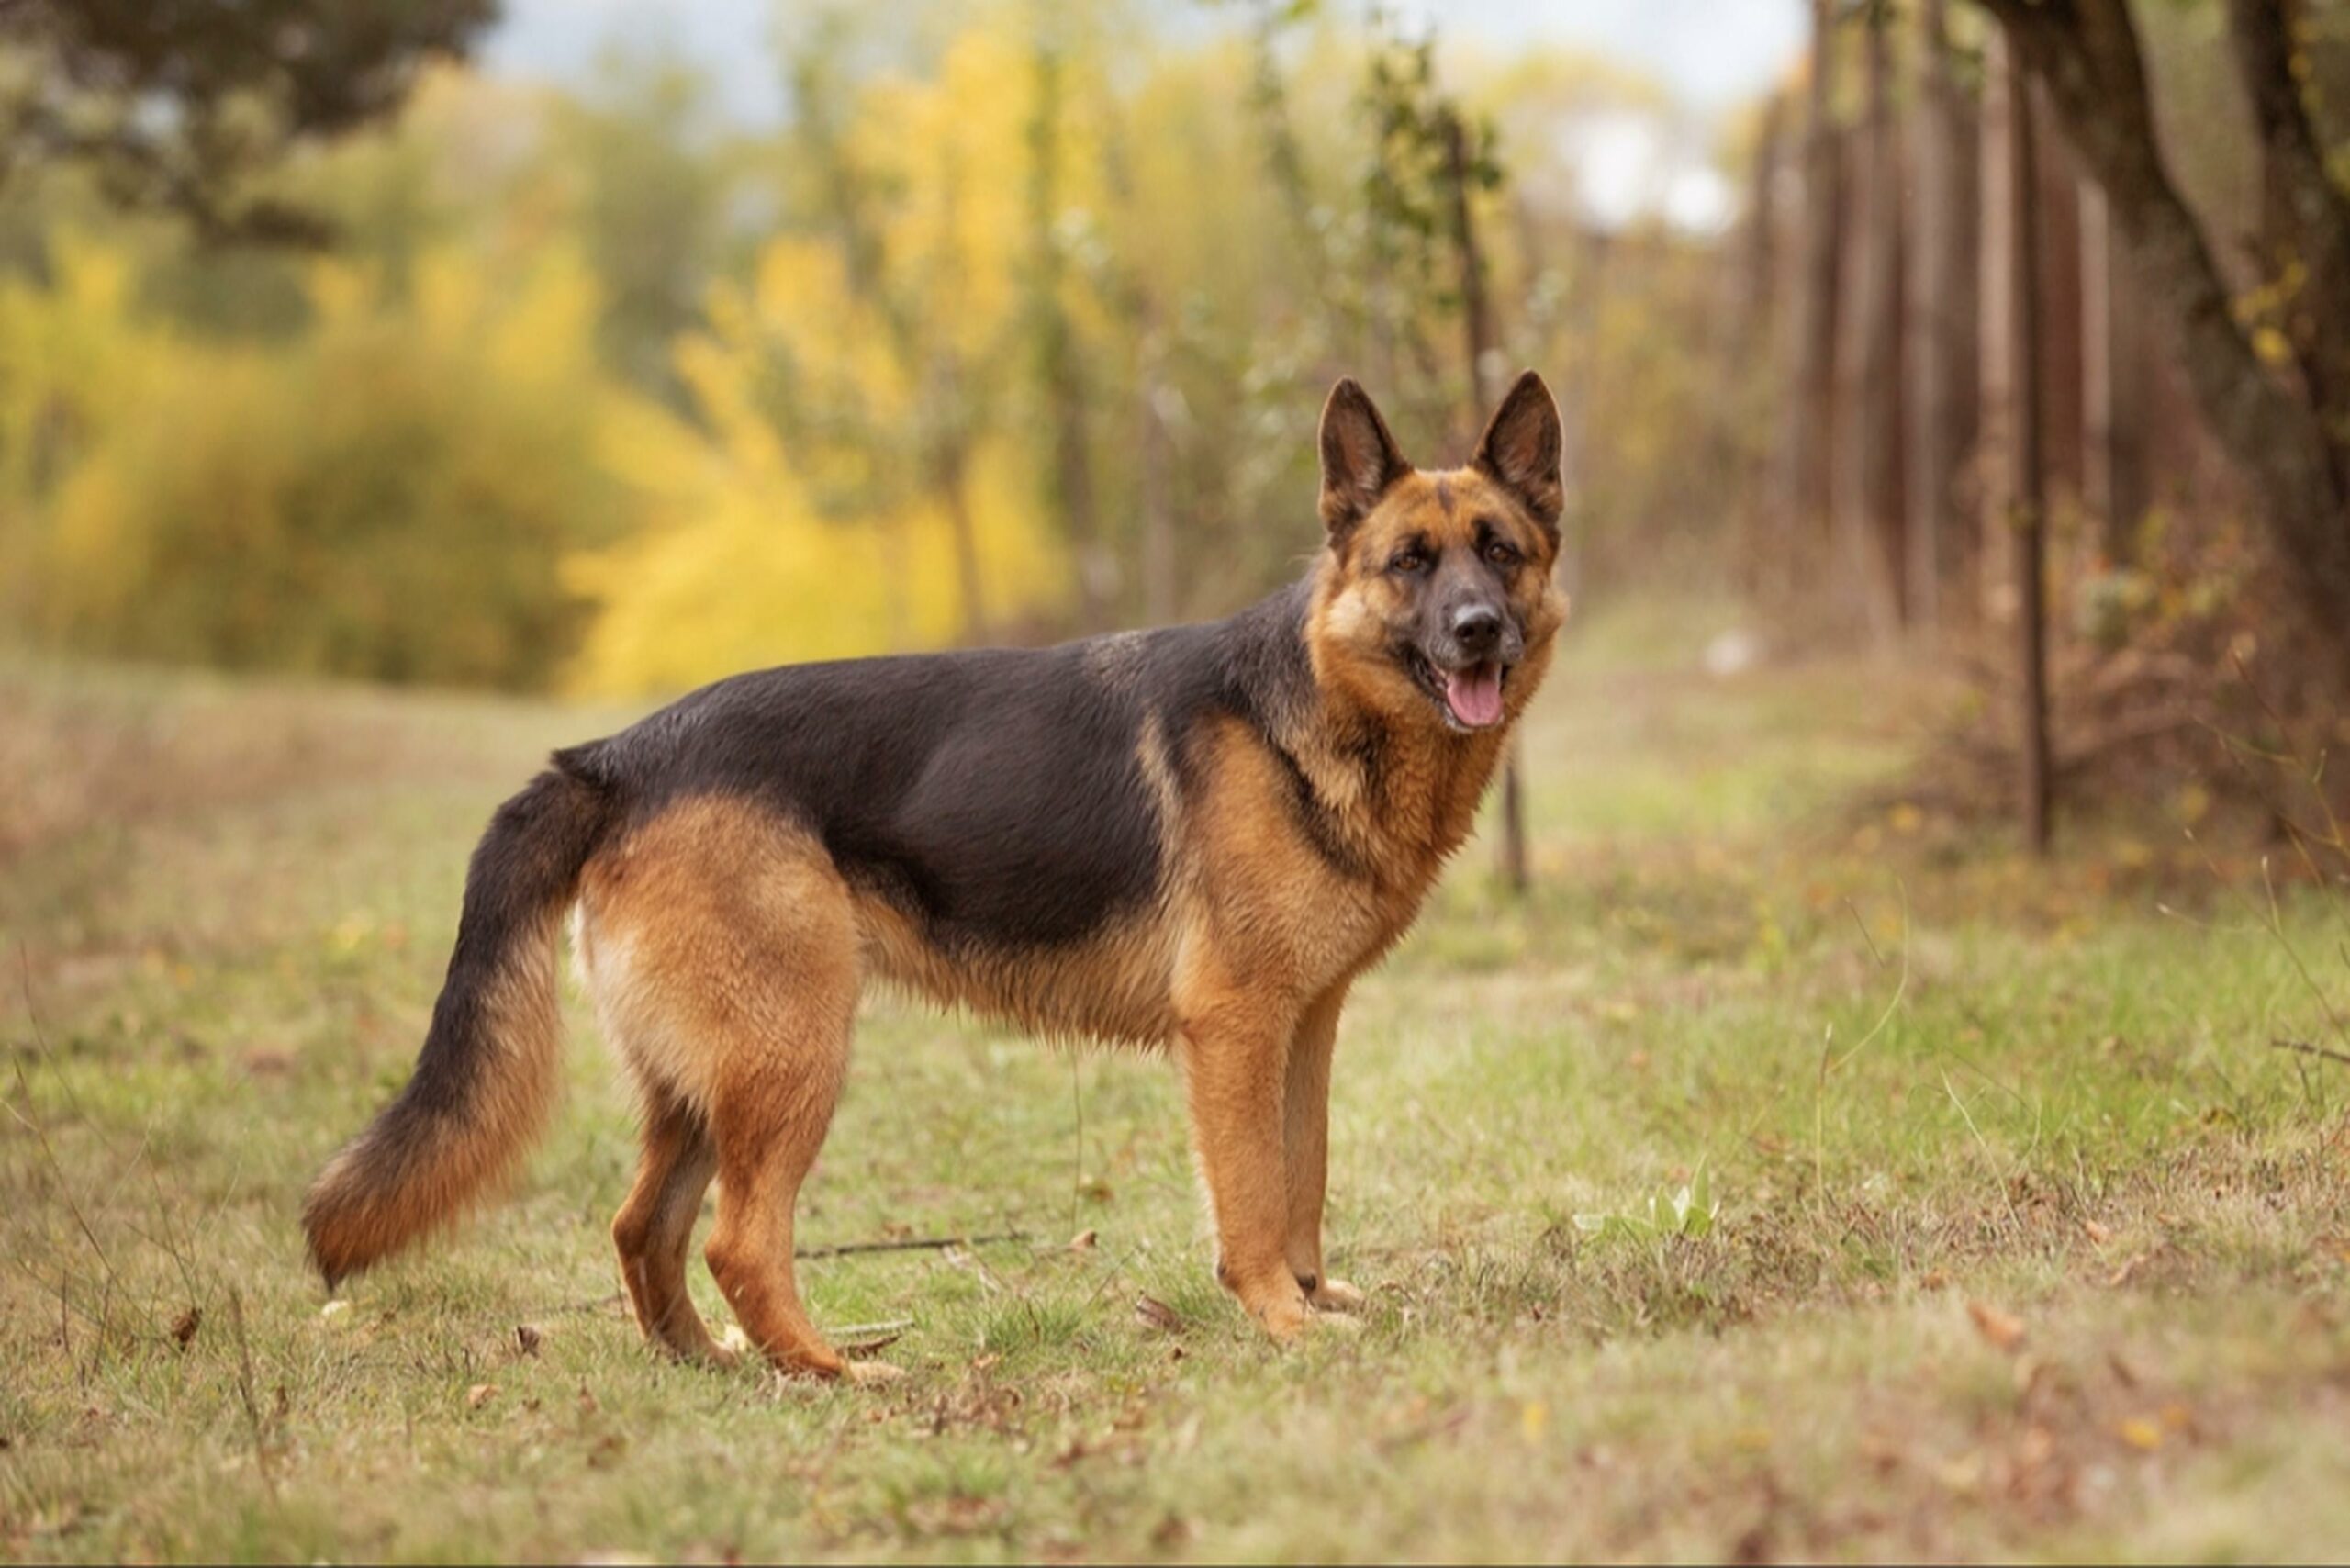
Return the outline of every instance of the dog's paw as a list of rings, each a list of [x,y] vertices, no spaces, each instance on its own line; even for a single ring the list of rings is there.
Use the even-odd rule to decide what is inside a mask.
[[[1366,1306],[1366,1297],[1360,1290],[1347,1282],[1332,1279],[1322,1279],[1307,1295],[1312,1307],[1322,1313],[1358,1313]]]
[[[1269,1337],[1280,1343],[1292,1343],[1305,1328],[1309,1314],[1304,1294],[1292,1288],[1287,1294],[1272,1294],[1259,1301],[1246,1304],[1250,1316]]]

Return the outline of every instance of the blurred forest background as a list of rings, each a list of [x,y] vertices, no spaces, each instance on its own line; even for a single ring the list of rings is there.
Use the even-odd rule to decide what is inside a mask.
[[[1570,420],[1567,586],[1583,598],[1658,584],[1720,589],[1744,606],[1714,658],[1895,648],[1928,653],[1975,681],[1930,786],[2042,818],[2051,790],[2207,775],[2212,726],[2276,751],[2334,741],[2350,617],[2350,7],[2311,0],[1813,0],[1809,54],[1736,112],[1698,117],[1635,67],[1535,44],[1499,58],[1417,14],[1265,0],[1162,8],[1052,0],[778,6],[764,40],[784,112],[763,128],[725,114],[705,68],[679,49],[612,47],[585,85],[528,84],[468,66],[496,23],[492,0],[271,0],[157,9],[129,0],[0,0],[0,635],[91,655],[634,697],[780,660],[1053,636],[1225,611],[1294,573],[1312,549],[1313,420],[1335,375],[1363,377],[1422,460],[1457,459],[1509,370],[1542,367]],[[1631,200],[1595,199],[1593,168],[1627,144],[1674,150]]]

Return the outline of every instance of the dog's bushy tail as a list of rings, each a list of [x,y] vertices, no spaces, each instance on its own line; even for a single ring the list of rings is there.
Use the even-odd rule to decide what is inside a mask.
[[[559,1080],[560,1034],[556,956],[559,923],[576,896],[581,872],[613,815],[604,790],[567,769],[561,756],[556,764],[500,807],[472,857],[455,946],[413,1077],[396,1099],[325,1167],[309,1192],[303,1213],[311,1260],[330,1287],[453,1221],[513,1170],[545,1126]]]

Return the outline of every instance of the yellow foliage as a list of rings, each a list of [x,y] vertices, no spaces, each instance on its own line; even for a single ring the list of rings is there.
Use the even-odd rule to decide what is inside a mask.
[[[120,285],[118,261],[62,247],[57,288],[7,291],[0,310],[31,322],[35,337],[100,345],[78,404],[73,358],[50,369],[45,406],[71,404],[80,423],[78,447],[63,475],[26,501],[12,552],[38,596],[27,617],[49,639],[106,654],[413,680],[536,684],[572,642],[582,607],[561,588],[557,563],[569,547],[601,543],[622,522],[622,491],[602,467],[591,440],[600,405],[621,398],[594,370],[595,287],[575,255],[552,246],[505,275],[453,252],[423,254],[406,300],[364,266],[320,264],[307,278],[313,326],[293,344],[243,346],[164,331],[140,319]]]
[[[571,587],[600,608],[569,671],[568,683],[581,692],[632,696],[674,691],[752,667],[948,644],[960,633],[952,544],[946,520],[934,506],[915,506],[867,523],[822,518],[764,431],[738,457],[671,417],[639,405],[607,420],[603,450],[649,502],[647,521],[638,532],[608,548],[574,556],[565,577]],[[998,601],[1050,604],[1067,592],[1062,555],[1037,521],[1011,450],[998,443],[982,451],[972,474],[973,510],[984,571]]]
[[[675,361],[703,430],[668,419],[634,418],[606,429],[607,458],[649,495],[647,523],[628,540],[575,561],[567,580],[599,609],[568,678],[582,691],[632,694],[670,690],[763,664],[945,645],[965,636],[948,507],[923,442],[941,439],[933,426],[960,420],[968,428],[965,488],[984,601],[993,622],[1031,619],[1066,599],[1067,565],[1035,498],[1035,445],[961,401],[937,407],[942,379],[961,396],[1023,373],[1014,339],[1031,240],[1022,183],[1002,174],[1020,167],[1034,90],[1028,59],[1016,36],[977,26],[953,39],[927,77],[892,76],[863,93],[847,132],[847,155],[873,191],[877,276],[855,276],[834,236],[785,235],[763,246],[746,284],[719,284],[708,297],[707,328],[679,342]],[[767,398],[778,378],[788,379],[798,403],[856,431],[833,440],[811,432],[788,449]],[[1099,162],[1071,114],[1064,206],[1099,198]]]

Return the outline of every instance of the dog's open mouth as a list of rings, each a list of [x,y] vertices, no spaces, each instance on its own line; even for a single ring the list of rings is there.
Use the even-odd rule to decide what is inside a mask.
[[[1415,648],[1408,656],[1415,677],[1437,703],[1449,725],[1464,733],[1483,730],[1499,723],[1505,715],[1503,690],[1510,667],[1497,661],[1487,660],[1452,670],[1441,670]]]

